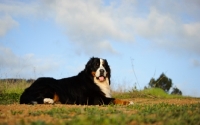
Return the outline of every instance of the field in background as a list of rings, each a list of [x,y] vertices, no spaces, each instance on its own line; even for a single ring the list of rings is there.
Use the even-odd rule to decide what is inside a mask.
[[[114,97],[126,100],[130,100],[134,102],[134,105],[124,106],[119,105],[97,106],[91,106],[83,105],[85,106],[75,105],[63,105],[59,104],[51,105],[18,105],[19,97],[26,87],[30,86],[30,84],[23,80],[19,82],[6,81],[0,82],[0,124],[7,125],[15,124],[26,125],[28,124],[33,125],[59,124],[63,125],[68,124],[72,125],[75,124],[81,124],[85,125],[94,124],[99,124],[101,125],[110,124],[108,125],[117,124],[175,124],[179,125],[190,124],[200,124],[200,98],[196,98],[188,97],[181,96],[169,95],[160,89],[148,89],[140,91],[134,89],[128,92],[119,92],[113,91],[113,97]]]
[[[0,104],[12,104],[18,102],[19,102],[20,95],[21,95],[25,88],[29,87],[31,84],[24,80],[13,81],[11,80],[12,81],[8,80],[1,80],[0,83]]]

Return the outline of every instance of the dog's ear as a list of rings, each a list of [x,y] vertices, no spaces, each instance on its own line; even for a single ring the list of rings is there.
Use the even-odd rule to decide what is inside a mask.
[[[109,65],[106,59],[104,59],[105,66],[105,70],[106,68],[108,78],[110,79],[111,75],[111,70]]]
[[[95,57],[91,57],[90,59],[85,66],[85,71],[87,72],[91,72],[89,71],[87,70],[92,70],[90,68],[93,62],[94,58]]]

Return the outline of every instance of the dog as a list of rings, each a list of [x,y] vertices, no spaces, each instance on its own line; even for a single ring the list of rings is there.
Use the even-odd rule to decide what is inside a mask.
[[[126,105],[133,104],[133,102],[116,99],[111,97],[110,80],[111,74],[111,70],[106,59],[97,58],[95,57],[90,58],[90,59],[85,66],[84,70],[81,71],[78,75],[66,78],[60,79],[58,80],[53,78],[47,77],[38,78],[31,86],[25,89],[25,90],[20,97],[20,104],[46,104],[44,103],[52,104],[57,103],[66,104],[87,105],[100,105],[117,104]]]

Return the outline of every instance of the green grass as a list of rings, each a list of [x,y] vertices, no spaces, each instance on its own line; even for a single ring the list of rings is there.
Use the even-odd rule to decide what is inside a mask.
[[[80,125],[114,125],[137,124],[150,124],[183,125],[195,125],[200,124],[200,104],[182,105],[178,105],[163,103],[159,103],[161,104],[147,105],[148,104],[143,105],[139,104],[127,106],[117,106],[113,105],[105,106],[98,107],[100,106],[84,106],[76,108],[72,108],[68,109],[64,107],[57,108],[53,108],[49,110],[45,111],[35,111],[29,112],[29,115],[34,117],[39,116],[47,115],[54,118],[56,120],[51,123],[48,123],[44,120],[40,120],[32,122],[30,122],[30,124],[39,125],[64,124],[62,125]],[[16,115],[15,113],[12,115]]]
[[[157,98],[182,98],[185,96],[177,95],[172,95],[167,93],[163,90],[159,88],[151,88],[149,89],[144,89],[143,92],[145,95],[151,96]]]
[[[12,82],[4,81],[0,81],[0,93],[14,93],[21,94],[24,90],[26,88],[31,85],[30,84],[30,83],[25,82],[27,81],[14,82],[10,81]]]
[[[23,112],[23,110],[18,111],[12,110],[11,111],[12,116],[13,115],[22,114]]]
[[[14,117],[22,115],[32,117],[38,117],[47,116],[55,120],[51,122],[47,122],[44,118],[43,120],[30,121],[26,121],[22,118],[20,122],[15,124],[27,125],[25,124],[32,125],[52,125],[56,124],[67,125],[78,125],[76,124],[85,125],[112,125],[135,124],[155,124],[178,125],[195,125],[200,124],[200,103],[190,104],[183,104],[183,105],[163,103],[150,104],[146,104],[136,103],[137,104],[126,106],[115,105],[91,106],[77,106],[67,107],[64,105],[60,107],[53,105],[51,109],[46,110],[42,109],[32,110],[29,111],[29,109],[22,110],[10,110],[10,115]],[[140,90],[133,90],[128,92],[122,93],[114,92],[113,96],[117,98],[125,99],[130,98],[128,99],[141,98],[148,98],[165,99],[178,98],[176,99],[193,98],[191,97],[187,97],[174,95],[170,95],[164,92],[163,90],[154,88],[155,89],[147,89],[139,91]],[[26,87],[31,85],[25,82],[20,83],[0,83],[0,103],[5,105],[9,104],[18,103],[20,96]],[[0,109],[0,118],[4,116]],[[33,104],[30,108],[34,108]],[[6,125],[9,123],[4,123],[2,124]],[[28,112],[26,114],[25,110]]]
[[[29,86],[31,85],[25,81],[17,82],[9,82],[5,81],[5,82],[0,81],[0,104],[9,104],[18,103],[21,95],[25,88]]]
[[[147,88],[149,89],[139,90],[130,90],[132,91],[122,93],[114,92],[114,95],[113,96],[117,98],[121,98],[125,99],[128,98],[139,98],[137,97],[146,98],[156,98],[165,99],[169,98],[169,99],[171,98],[191,98],[187,96],[187,97],[186,96],[176,95],[171,95],[162,90],[163,89],[157,88]]]

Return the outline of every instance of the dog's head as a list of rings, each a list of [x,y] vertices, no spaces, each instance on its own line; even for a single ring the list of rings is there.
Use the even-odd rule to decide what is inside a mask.
[[[107,78],[108,78],[110,82],[110,80],[111,74],[110,76],[111,71],[107,61],[104,59],[93,57],[88,61],[88,63],[86,65],[85,70],[97,80],[100,82],[104,82],[106,79]]]

